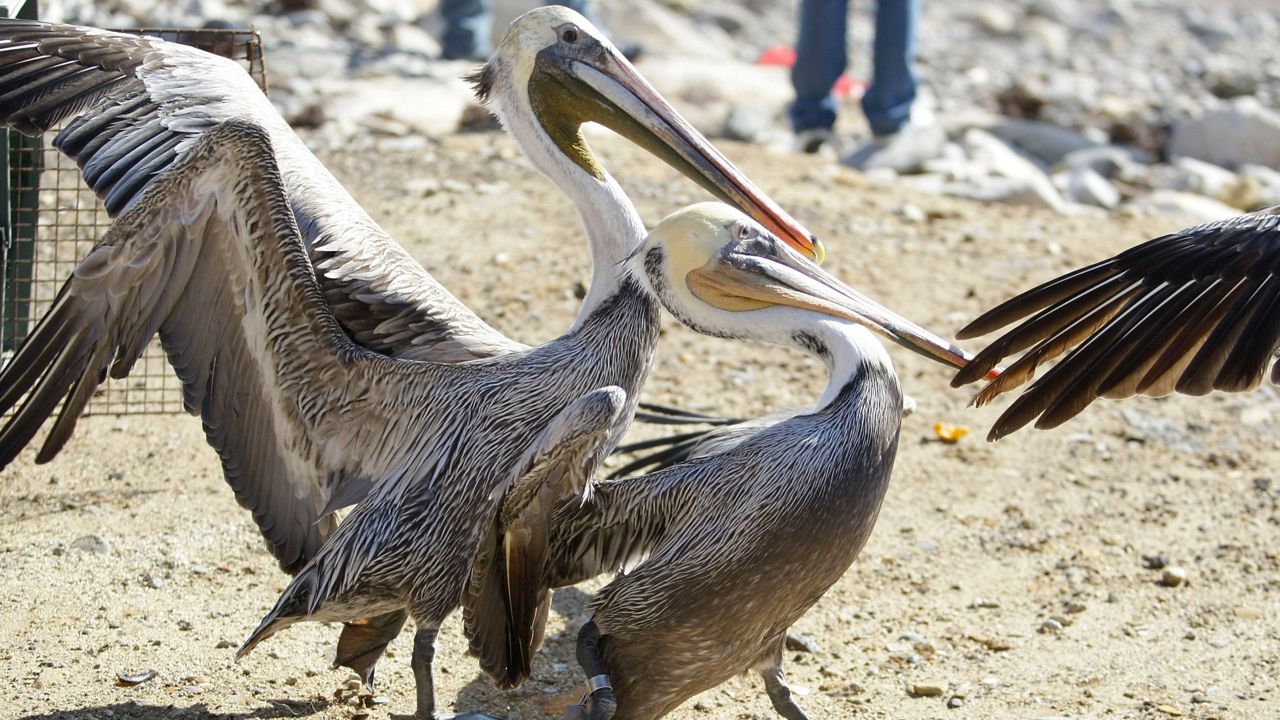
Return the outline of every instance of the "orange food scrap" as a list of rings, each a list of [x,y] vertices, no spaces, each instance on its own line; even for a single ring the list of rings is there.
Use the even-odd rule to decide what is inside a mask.
[[[970,431],[969,427],[962,425],[955,425],[939,422],[934,424],[933,428],[936,435],[940,441],[949,444],[954,444],[967,435]]]

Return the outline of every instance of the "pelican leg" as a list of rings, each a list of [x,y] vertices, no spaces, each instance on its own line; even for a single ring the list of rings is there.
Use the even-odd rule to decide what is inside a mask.
[[[415,633],[411,665],[415,679],[417,700],[415,720],[438,720],[436,713],[432,666],[435,650],[435,644],[438,628],[419,626]]]
[[[786,683],[784,674],[781,668],[777,667],[760,671],[765,684],[767,693],[776,712],[786,720],[810,720],[805,712],[796,704]]]
[[[583,699],[587,709],[586,720],[610,720],[617,710],[617,701],[612,691],[608,675],[602,659],[599,644],[601,635],[598,627],[592,619],[583,626],[578,636],[577,657],[579,663],[588,678],[587,682],[589,698]],[[566,717],[582,717],[581,712],[575,716],[566,711]]]
[[[785,635],[778,642],[777,649],[770,660],[759,671],[765,685],[766,691],[776,712],[786,720],[809,720],[808,716],[795,702],[786,681],[782,666],[783,654],[785,639]]]

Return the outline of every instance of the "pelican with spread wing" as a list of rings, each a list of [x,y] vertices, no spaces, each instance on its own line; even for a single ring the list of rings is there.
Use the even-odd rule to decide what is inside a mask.
[[[600,121],[649,149],[810,255],[821,256],[821,246],[696,133],[589,23],[564,8],[542,8],[519,18],[475,82],[534,164],[572,198],[586,231],[595,266],[591,290],[572,329],[554,341],[532,349],[506,339],[484,324],[415,263],[359,208],[280,118],[242,70],[231,62],[162,41],[83,28],[16,21],[0,21],[0,121],[27,132],[70,121],[54,143],[72,158],[118,220],[76,269],[50,309],[0,375],[0,412],[13,413],[0,432],[0,468],[11,462],[56,412],[36,461],[48,461],[63,447],[93,391],[105,376],[124,377],[157,333],[184,388],[185,406],[199,415],[233,489],[306,599],[296,608],[350,621],[338,643],[338,660],[372,682],[375,663],[411,613],[417,624],[414,659],[422,718],[434,714],[430,648],[438,625],[459,601],[476,541],[495,505],[491,491],[550,418],[589,389],[615,384],[629,396],[609,442],[628,424],[657,339],[657,302],[616,269],[644,238],[640,216],[581,136],[583,122]],[[332,511],[367,497],[353,525],[327,555],[320,548],[336,531]]]

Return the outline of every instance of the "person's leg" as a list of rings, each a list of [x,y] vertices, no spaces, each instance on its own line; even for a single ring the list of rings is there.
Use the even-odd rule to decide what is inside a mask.
[[[796,47],[796,61],[791,73],[791,78],[796,97],[788,112],[793,130],[799,133],[808,130],[828,130],[835,125],[836,107],[831,91],[835,82],[844,71],[847,61],[846,41],[848,0],[801,0],[799,12],[799,29]]]
[[[440,0],[439,9],[445,25],[442,41],[442,54],[445,59],[483,59],[491,53],[490,37],[493,19],[489,0]]]
[[[918,84],[913,64],[916,47],[916,32],[922,0],[878,0],[875,16],[875,35],[873,43],[873,73],[870,85],[862,99],[863,109],[874,135],[886,135],[898,131],[909,119]]]

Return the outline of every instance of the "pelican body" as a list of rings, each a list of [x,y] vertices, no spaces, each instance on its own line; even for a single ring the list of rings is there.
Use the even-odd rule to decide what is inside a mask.
[[[1065,274],[1022,293],[981,315],[957,334],[963,338],[980,336],[1012,323],[1019,323],[985,348],[951,382],[956,387],[974,381],[1005,357],[1026,350],[1000,377],[980,390],[973,401],[980,406],[1034,378],[1040,365],[1063,355],[1061,360],[1027,388],[995,422],[987,438],[993,442],[1033,421],[1041,430],[1056,427],[1074,417],[1099,397],[1118,399],[1138,395],[1157,397],[1172,394],[1205,395],[1212,391],[1243,392],[1258,387],[1280,344],[1280,205],[1263,210],[1185,229],[1147,241],[1115,256]],[[1272,383],[1280,382],[1280,371],[1272,369]]]
[[[717,203],[689,207],[663,221],[631,262],[631,270],[680,321],[705,334],[786,344],[823,359],[830,382],[813,408],[753,433],[731,447],[650,475],[590,483],[595,457],[586,443],[579,462],[561,460],[562,474],[532,471],[514,481],[479,556],[464,606],[474,652],[537,644],[550,588],[643,560],[601,590],[589,605],[592,617],[579,634],[578,658],[589,679],[590,700],[578,712],[593,719],[647,720],[664,716],[686,699],[749,669],[760,672],[776,710],[790,720],[806,717],[791,698],[781,670],[785,633],[849,567],[870,535],[889,482],[899,438],[903,396],[889,357],[873,330],[936,359],[963,365],[964,353],[884,309],[840,283],[736,211]],[[529,485],[550,487],[546,497],[536,497]],[[506,618],[507,636],[494,635]]]
[[[515,20],[499,49],[477,77],[477,87],[539,170],[571,196],[582,220],[595,264],[592,285],[576,323],[563,337],[531,349],[495,334],[415,263],[355,205],[234,63],[162,41],[90,29],[12,21],[0,22],[0,119],[19,130],[41,130],[70,118],[54,144],[75,159],[117,220],[71,276],[53,305],[0,376],[0,412],[16,411],[0,433],[0,467],[9,464],[55,411],[59,412],[36,460],[48,461],[63,447],[93,391],[106,375],[122,378],[157,333],[184,387],[186,408],[200,415],[238,501],[250,511],[282,567],[297,577],[245,650],[285,625],[305,618],[349,620],[339,641],[337,663],[353,667],[371,685],[378,658],[412,613],[418,629],[413,660],[420,718],[435,716],[430,664],[435,630],[461,597],[476,542],[498,502],[492,492],[539,431],[572,400],[601,385],[619,386],[629,398],[605,440],[611,446],[634,413],[636,395],[652,361],[658,313],[654,298],[616,270],[645,237],[638,212],[591,153],[579,129],[588,119],[611,124],[781,234],[800,251],[820,257],[822,247],[685,123],[588,22],[564,8],[541,8]],[[365,499],[338,533],[332,512]]]

